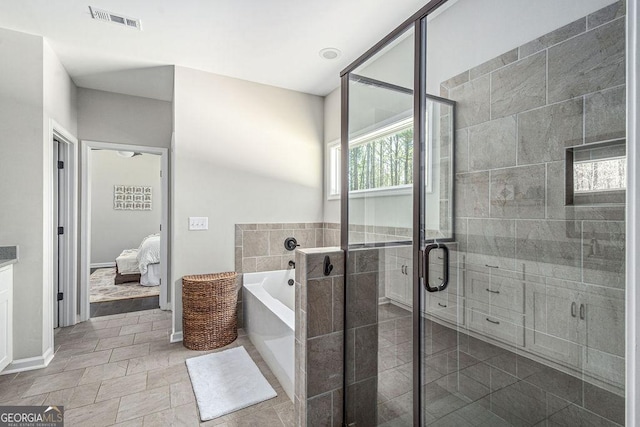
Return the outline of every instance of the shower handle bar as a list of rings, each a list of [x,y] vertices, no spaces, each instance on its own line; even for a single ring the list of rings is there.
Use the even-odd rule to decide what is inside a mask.
[[[449,248],[445,245],[440,243],[428,244],[423,251],[423,265],[424,277],[423,277],[425,289],[429,292],[437,292],[445,290],[447,288],[449,280]],[[429,254],[434,249],[441,249],[443,252],[443,277],[441,282],[438,286],[432,287],[429,282]]]

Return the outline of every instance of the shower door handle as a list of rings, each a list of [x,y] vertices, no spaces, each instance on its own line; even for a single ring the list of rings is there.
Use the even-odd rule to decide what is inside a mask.
[[[424,276],[423,278],[425,287],[428,292],[437,292],[445,290],[448,285],[449,277],[449,252],[448,247],[443,244],[434,243],[436,244],[430,244],[426,246],[423,252],[423,266]],[[429,282],[429,255],[432,249],[442,249],[443,253],[443,275],[442,282],[438,286],[432,287]]]

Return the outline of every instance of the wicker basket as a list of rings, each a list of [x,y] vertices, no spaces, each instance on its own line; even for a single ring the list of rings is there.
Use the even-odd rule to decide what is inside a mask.
[[[184,276],[182,280],[183,326],[183,345],[189,349],[198,350],[210,350],[222,347],[234,341],[237,337],[237,290],[236,285],[237,273],[233,272],[212,274]]]

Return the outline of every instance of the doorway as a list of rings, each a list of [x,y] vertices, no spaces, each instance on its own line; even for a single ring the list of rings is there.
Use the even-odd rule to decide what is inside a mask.
[[[502,0],[491,6],[465,0],[452,2],[434,1],[345,71],[342,82],[342,246],[347,255],[345,291],[345,425],[571,425],[575,424],[622,425],[625,421],[625,174],[626,140],[625,117],[625,11],[623,2],[561,1],[545,8],[522,1]],[[393,194],[396,176],[411,164],[413,195]],[[369,314],[370,292],[377,292],[377,307]],[[411,128],[397,127],[407,117],[414,118]],[[411,154],[404,141],[411,139]]]
[[[136,311],[156,309],[168,309],[167,274],[167,220],[168,210],[167,149],[99,142],[84,141],[82,146],[83,156],[83,191],[82,214],[83,223],[82,248],[82,260],[81,315],[82,319]]]
[[[68,132],[53,120],[50,124],[50,130],[52,147],[51,188],[51,235],[52,307],[52,319],[53,329],[66,326],[70,326],[76,323],[76,305],[75,301],[77,281],[77,140]]]

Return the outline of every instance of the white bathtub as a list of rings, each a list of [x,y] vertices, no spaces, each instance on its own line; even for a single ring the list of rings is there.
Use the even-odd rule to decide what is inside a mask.
[[[289,398],[293,401],[294,385],[294,375],[295,317],[294,313],[295,295],[295,286],[288,286],[288,280],[294,279],[295,270],[281,270],[266,272],[244,274],[243,283],[243,305],[244,327],[250,339],[282,386]]]

